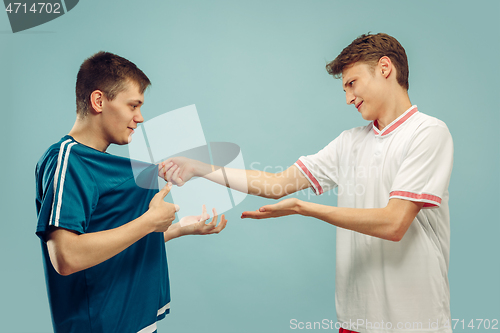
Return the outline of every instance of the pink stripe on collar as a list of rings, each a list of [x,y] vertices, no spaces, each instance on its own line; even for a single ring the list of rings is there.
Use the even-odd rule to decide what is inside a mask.
[[[384,136],[387,135],[392,132],[418,111],[418,110],[417,106],[413,106],[409,109],[398,118],[392,123],[381,131],[377,128],[377,121],[376,119],[373,123],[373,130],[376,135]]]

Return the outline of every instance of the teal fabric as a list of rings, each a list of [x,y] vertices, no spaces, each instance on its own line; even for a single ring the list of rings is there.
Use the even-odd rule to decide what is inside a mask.
[[[143,171],[140,177],[143,187],[136,184],[130,159],[101,152],[78,143],[71,136],[66,136],[49,148],[39,161],[36,168],[36,202],[38,217],[37,234],[41,240],[46,279],[53,324],[55,332],[137,332],[163,318],[168,310],[158,312],[170,302],[168,272],[163,233],[151,233],[117,255],[94,267],[66,276],[61,276],[54,270],[48,255],[45,237],[50,226],[65,228],[80,233],[89,233],[116,228],[140,216],[147,211],[149,202],[158,191],[157,165],[134,163],[134,168],[141,167]]]

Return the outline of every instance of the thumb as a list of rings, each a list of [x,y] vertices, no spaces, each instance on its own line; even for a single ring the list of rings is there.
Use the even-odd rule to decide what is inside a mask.
[[[170,182],[168,183],[160,190],[158,194],[159,194],[162,199],[164,199],[169,192],[170,192],[171,186],[172,186]]]

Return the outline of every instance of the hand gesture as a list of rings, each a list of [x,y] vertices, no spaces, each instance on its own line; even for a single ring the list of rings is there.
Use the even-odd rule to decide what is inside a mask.
[[[214,215],[211,222],[207,224],[205,222],[209,219],[209,214],[207,213],[205,205],[203,205],[202,214],[197,216],[188,216],[184,217],[178,222],[181,227],[181,233],[184,235],[202,235],[218,233],[224,229],[226,225],[227,221],[224,215],[221,216],[221,221],[217,227],[217,223],[218,217],[215,208],[212,210]]]
[[[163,232],[167,230],[170,226],[175,218],[175,213],[179,210],[179,206],[174,204],[170,203],[164,201],[165,196],[169,193],[172,185],[168,182],[153,198],[150,202],[148,211],[144,214],[148,216],[154,230],[154,232]]]
[[[266,205],[255,211],[246,211],[242,213],[241,218],[264,219],[269,218],[273,218],[290,215],[299,213],[297,212],[301,200],[294,198],[289,198],[272,205]]]
[[[195,176],[198,170],[199,172],[203,165],[201,162],[183,157],[174,157],[168,159],[164,161],[159,164],[159,176],[166,180],[168,182],[172,182],[174,185],[181,186],[184,184],[194,176]]]

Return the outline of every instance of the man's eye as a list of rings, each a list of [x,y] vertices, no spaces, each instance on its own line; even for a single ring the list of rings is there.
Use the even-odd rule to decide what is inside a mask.
[[[350,81],[349,84],[351,87],[353,84],[354,80],[352,81]]]

